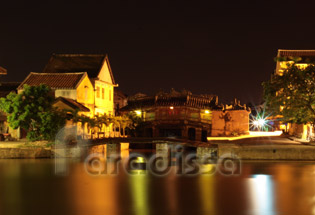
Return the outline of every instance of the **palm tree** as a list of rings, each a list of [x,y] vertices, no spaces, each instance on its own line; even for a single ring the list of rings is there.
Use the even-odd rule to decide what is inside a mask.
[[[93,138],[93,134],[95,130],[96,124],[96,120],[93,118],[91,118],[87,117],[87,123],[88,131],[91,137],[92,140]]]
[[[108,128],[108,127],[111,123],[110,118],[105,114],[100,117],[100,121],[102,125],[102,128],[104,124],[104,137],[106,137],[106,128]]]
[[[116,134],[116,126],[119,124],[118,119],[118,118],[114,116],[110,118],[111,124],[113,125],[114,135],[113,135],[115,138]]]
[[[102,117],[98,116],[95,116],[95,120],[94,118],[95,122],[95,127],[99,128],[98,129],[98,139],[99,137],[99,133],[102,129],[103,125]]]
[[[116,116],[117,123],[118,127],[118,137],[122,136],[121,135],[121,129],[122,125],[121,127],[122,123],[122,117],[120,116]]]
[[[132,124],[132,120],[128,117],[130,116],[124,115],[121,117],[121,126],[123,130],[123,137],[127,136],[126,135],[125,131],[126,127],[127,127],[131,128]]]

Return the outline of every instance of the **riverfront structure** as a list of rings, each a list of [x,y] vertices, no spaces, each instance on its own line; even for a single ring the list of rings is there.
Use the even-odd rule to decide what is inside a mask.
[[[306,68],[310,63],[314,63],[315,59],[315,50],[289,50],[279,49],[277,54],[277,58],[278,60],[276,64],[275,74],[278,75],[282,75],[285,70],[286,69],[287,69],[289,64],[295,63],[296,66],[302,69]],[[277,130],[283,130],[287,132],[291,135],[298,136],[302,138],[302,139],[306,139],[311,136],[312,136],[314,132],[311,124],[304,124],[288,123],[284,124],[284,123],[280,121],[282,116],[277,116],[272,119],[276,119],[274,121],[274,128]],[[280,109],[284,107],[279,107]]]
[[[214,95],[197,95],[185,90],[178,92],[172,89],[170,93],[159,92],[153,96],[147,96],[143,94],[138,94],[129,98],[128,105],[120,110],[123,113],[133,112],[143,119],[144,125],[142,136],[151,137],[173,137],[206,142],[208,136],[226,136],[244,134],[248,133],[249,129],[249,112],[245,106],[241,106],[239,102],[235,101],[232,105],[218,105],[218,97]]]

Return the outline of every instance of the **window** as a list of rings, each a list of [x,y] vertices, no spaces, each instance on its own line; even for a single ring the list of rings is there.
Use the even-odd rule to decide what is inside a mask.
[[[87,86],[83,87],[85,88],[85,99],[87,102],[88,98],[88,87]]]
[[[102,88],[102,99],[104,99],[105,95],[105,90],[106,89]]]
[[[96,92],[96,97],[99,98],[100,98],[100,87],[97,87]]]
[[[111,90],[109,90],[109,101],[111,101]]]

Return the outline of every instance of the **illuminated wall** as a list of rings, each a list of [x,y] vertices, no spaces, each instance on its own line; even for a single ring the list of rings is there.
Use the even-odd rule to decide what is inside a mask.
[[[62,97],[71,99],[76,100],[77,100],[77,90],[75,89],[58,89],[56,90],[55,91],[55,98]]]
[[[219,110],[214,110],[212,113],[212,127],[211,136],[228,136],[233,134],[233,132],[237,133],[238,134],[248,134],[249,132],[249,114],[250,112],[246,110],[228,110],[223,113],[223,111]],[[230,119],[229,121],[225,121],[223,117],[224,117],[224,113],[225,114],[229,115]]]
[[[98,77],[99,80],[95,80],[95,114],[103,115],[104,114],[109,115],[113,115],[114,113],[114,86],[110,71],[110,68],[107,62],[108,61],[105,61],[99,74]]]
[[[78,86],[76,90],[77,94],[77,102],[81,103],[85,106],[90,109],[90,117],[93,117],[94,115],[94,94],[93,85],[87,75],[81,82],[79,86]]]

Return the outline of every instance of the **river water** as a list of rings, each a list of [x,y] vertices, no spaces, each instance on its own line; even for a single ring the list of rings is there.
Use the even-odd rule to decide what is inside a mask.
[[[119,165],[118,174],[109,174],[91,175],[82,159],[46,159],[44,160],[0,160],[0,215],[30,214],[35,215],[61,214],[70,215],[126,215],[130,214],[137,215],[177,215],[192,214],[197,215],[201,214],[208,215],[274,215],[278,214],[289,215],[310,215],[315,214],[315,162],[298,162],[288,161],[274,162],[258,161],[242,162],[240,175],[226,176],[218,172],[193,175],[178,175],[174,170],[163,176],[157,176],[142,168],[128,172],[124,171],[123,162]],[[125,151],[123,157],[130,156],[130,151]],[[60,162],[67,164],[60,169]],[[216,168],[209,164],[208,168]],[[177,167],[172,165],[171,170]]]

